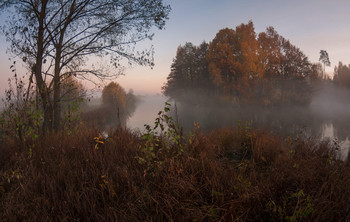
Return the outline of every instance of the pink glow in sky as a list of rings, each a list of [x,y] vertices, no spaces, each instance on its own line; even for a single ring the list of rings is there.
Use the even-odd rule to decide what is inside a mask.
[[[273,26],[278,33],[300,48],[309,58],[311,62],[317,62],[321,48],[328,52],[332,65],[325,70],[332,76],[334,67],[340,60],[345,64],[350,64],[350,29],[349,25],[350,17],[348,10],[350,6],[350,1],[346,0],[267,0],[263,1],[259,0],[177,0],[168,2],[172,8],[165,30],[156,30],[153,42],[145,42],[141,44],[147,48],[153,43],[155,50],[155,67],[152,69],[148,67],[133,67],[125,70],[125,75],[116,79],[126,90],[133,89],[136,94],[149,94],[160,93],[162,85],[164,84],[169,73],[171,64],[175,56],[177,47],[187,42],[191,42],[197,45],[204,41],[210,42],[219,30],[226,27],[233,28],[252,19],[256,33],[264,31],[267,26]],[[1,94],[7,86],[7,80],[11,73],[9,69],[10,63],[5,51],[8,46],[1,35],[0,40],[0,90]]]

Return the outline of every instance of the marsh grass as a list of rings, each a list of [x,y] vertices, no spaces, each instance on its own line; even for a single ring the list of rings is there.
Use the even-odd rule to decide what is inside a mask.
[[[0,146],[0,221],[7,221],[344,221],[349,218],[350,198],[350,165],[348,160],[344,162],[336,159],[326,144],[317,145],[312,141],[278,138],[266,132],[251,130],[245,127],[239,127],[235,129],[219,129],[205,134],[198,131],[193,135],[192,139],[181,146],[182,151],[181,155],[156,157],[163,160],[161,164],[155,164],[150,174],[145,165],[140,163],[137,158],[146,154],[139,148],[145,146],[146,141],[138,134],[122,128],[110,132],[108,139],[100,138],[97,150],[95,137],[99,135],[97,128],[81,125],[79,131],[67,136],[65,132],[47,135],[34,141],[33,154],[28,156],[28,149],[18,146],[15,140],[8,140]],[[160,151],[157,155],[166,155]]]

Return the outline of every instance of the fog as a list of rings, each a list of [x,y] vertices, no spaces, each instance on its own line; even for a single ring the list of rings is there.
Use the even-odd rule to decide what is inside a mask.
[[[184,92],[187,96],[187,102],[179,102],[168,98],[160,94],[138,96],[139,102],[135,112],[127,122],[127,126],[132,129],[143,129],[145,124],[152,124],[157,115],[158,111],[163,110],[166,100],[171,104],[173,109],[176,102],[179,124],[186,128],[191,128],[194,121],[198,122],[204,129],[209,130],[221,127],[233,127],[240,123],[248,123],[255,128],[268,129],[273,132],[278,133],[296,133],[301,129],[312,131],[313,136],[320,136],[323,134],[329,135],[324,129],[324,125],[334,125],[334,134],[339,138],[344,139],[350,135],[350,129],[347,129],[350,124],[350,89],[338,88],[331,84],[325,84],[314,89],[312,99],[309,105],[305,107],[295,106],[287,106],[271,108],[267,108],[259,106],[250,105],[239,108],[216,101],[215,98],[208,98],[204,103],[202,100],[200,105],[191,103],[191,97],[196,98],[195,92]]]
[[[247,105],[238,107],[219,102],[213,98],[207,97],[207,101],[203,101],[199,104],[194,105],[192,99],[200,97],[194,92],[181,92],[186,95],[186,102],[179,102],[168,98],[162,95],[141,96],[135,112],[128,121],[127,125],[130,129],[144,131],[144,124],[154,125],[153,124],[158,112],[163,109],[166,101],[171,104],[172,114],[178,120],[180,125],[186,130],[192,130],[195,121],[200,125],[202,131],[209,131],[216,128],[227,127],[236,127],[240,125],[260,130],[266,130],[278,136],[288,137],[289,136],[302,136],[303,138],[327,141],[340,149],[344,156],[348,154],[350,143],[348,139],[350,135],[350,130],[348,126],[350,125],[350,89],[339,88],[330,83],[325,83],[313,88],[314,92],[309,106],[298,106],[288,105],[280,107],[268,108],[255,105]],[[178,111],[174,112],[175,103]]]
[[[129,128],[132,130],[138,130],[142,132],[143,132],[145,124],[152,125],[159,111],[164,109],[165,102],[168,101],[168,98],[160,94],[157,94],[153,95],[145,95],[137,96],[138,100],[137,106],[135,111],[132,116],[128,119],[127,126]]]

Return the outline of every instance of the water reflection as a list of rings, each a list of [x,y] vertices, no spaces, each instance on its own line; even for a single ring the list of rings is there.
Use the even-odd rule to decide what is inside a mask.
[[[157,94],[157,95],[138,96],[139,101],[138,105],[133,115],[129,120],[127,123],[127,127],[133,130],[137,130],[143,132],[144,128],[144,124],[153,125],[155,118],[156,118],[159,111],[164,109],[165,101],[166,103],[167,99],[164,95]]]
[[[201,106],[196,106],[192,104],[185,104],[177,103],[179,124],[187,130],[192,130],[194,121],[198,123],[203,131],[208,131],[220,127],[235,127],[240,123],[249,124],[251,128],[268,130],[275,135],[285,137],[302,135],[314,139],[322,141],[328,140],[331,143],[333,143],[335,148],[338,148],[341,159],[345,159],[348,155],[350,144],[349,138],[350,134],[350,118],[347,118],[343,115],[336,116],[333,112],[329,116],[325,111],[325,107],[320,107],[320,103],[315,102],[308,107],[283,107],[272,109],[268,109],[252,107],[236,108],[223,105]],[[158,95],[142,96],[134,114],[128,121],[127,126],[133,130],[138,130],[144,133],[144,124],[154,125],[155,118],[157,117],[158,112],[164,109],[164,105],[168,98],[159,94]],[[174,107],[174,102],[170,102],[173,109]]]
[[[344,140],[339,140],[337,136],[336,131],[334,128],[334,127],[333,123],[327,122],[329,123],[324,123],[322,127],[322,135],[320,139],[322,141],[327,141],[331,147],[332,147],[336,150],[338,154],[338,158],[342,160],[346,160],[349,154],[350,150],[350,142],[347,136]]]

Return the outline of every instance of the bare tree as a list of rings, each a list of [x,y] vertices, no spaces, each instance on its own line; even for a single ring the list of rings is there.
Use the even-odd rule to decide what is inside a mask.
[[[96,56],[107,57],[116,70],[121,66],[121,61],[124,57],[130,63],[153,66],[153,48],[140,51],[135,51],[135,44],[139,42],[153,37],[152,28],[163,28],[168,17],[170,6],[163,4],[163,0],[38,0],[5,0],[0,7],[15,12],[17,17],[10,18],[4,30],[7,39],[11,44],[12,52],[21,57],[31,68],[40,92],[44,114],[44,130],[53,128],[57,131],[60,127],[61,110],[60,106],[61,94],[61,81],[67,75],[77,75],[83,78],[87,78],[92,75],[102,79],[113,77],[119,72],[107,73],[96,67],[87,67],[86,62],[90,56]],[[53,92],[53,96],[49,95]]]

